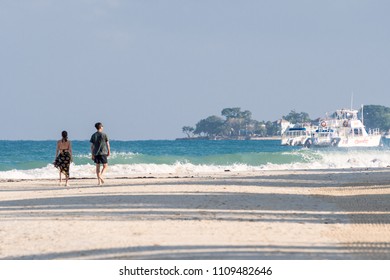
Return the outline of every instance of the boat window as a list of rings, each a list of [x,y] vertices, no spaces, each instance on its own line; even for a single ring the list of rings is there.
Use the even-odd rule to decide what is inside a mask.
[[[356,135],[362,135],[362,129],[360,128],[355,128],[353,134]]]
[[[289,137],[297,137],[299,136],[306,135],[307,132],[305,131],[289,131],[285,134]]]

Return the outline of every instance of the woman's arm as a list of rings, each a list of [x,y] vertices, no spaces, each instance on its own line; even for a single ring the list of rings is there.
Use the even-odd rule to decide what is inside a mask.
[[[72,145],[70,140],[69,143],[69,151],[68,149],[70,156],[71,162],[73,162],[72,149]]]
[[[57,143],[56,151],[55,158],[57,158],[59,150],[59,140]]]

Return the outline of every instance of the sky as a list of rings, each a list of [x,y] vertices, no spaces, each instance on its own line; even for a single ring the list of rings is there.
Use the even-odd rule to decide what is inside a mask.
[[[100,121],[111,139],[125,140],[173,139],[186,136],[182,133],[182,126],[195,126],[198,121],[212,115],[221,116],[221,109],[235,107],[251,111],[253,119],[274,121],[294,110],[308,113],[314,119],[340,108],[350,107],[352,93],[354,108],[362,104],[390,106],[390,1],[362,0],[317,1],[307,0],[235,0],[71,0],[63,1],[41,0],[0,0],[0,68],[1,122],[0,140],[35,140],[60,139],[61,131],[67,129],[70,139],[86,140],[95,131],[94,123]]]

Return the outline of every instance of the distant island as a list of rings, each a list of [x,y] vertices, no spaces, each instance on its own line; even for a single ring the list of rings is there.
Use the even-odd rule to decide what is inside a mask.
[[[186,137],[175,139],[178,140],[254,140],[279,139],[281,135],[281,124],[283,120],[293,123],[311,123],[317,126],[320,118],[311,119],[308,113],[304,112],[297,112],[293,109],[286,115],[281,117],[281,119],[273,121],[260,121],[252,119],[252,113],[247,110],[243,111],[238,107],[226,108],[221,111],[221,116],[213,115],[199,121],[194,127],[190,126],[182,126],[182,132],[186,134]],[[390,129],[390,108],[382,105],[365,105],[363,111],[364,123],[367,129],[379,128],[384,133],[388,133]],[[362,110],[359,109],[360,119]]]

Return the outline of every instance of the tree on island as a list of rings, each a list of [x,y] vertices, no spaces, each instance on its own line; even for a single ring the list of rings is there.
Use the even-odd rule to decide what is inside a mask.
[[[225,117],[227,120],[232,119],[240,119],[251,120],[252,113],[251,112],[247,110],[242,112],[240,108],[239,107],[235,107],[233,108],[226,108],[222,110],[221,115]]]
[[[301,112],[299,113],[294,110],[291,110],[289,114],[285,116],[284,116],[281,118],[288,121],[291,123],[305,123],[310,122],[312,121],[309,116],[309,114],[305,112]]]
[[[365,124],[367,130],[379,128],[380,130],[384,132],[388,132],[390,128],[390,108],[388,107],[383,106],[379,105],[365,105],[363,108],[363,114],[364,126]],[[361,116],[362,110],[361,108],[359,111],[359,115]]]
[[[276,133],[280,130],[277,125],[271,122],[261,122],[252,119],[252,114],[249,110],[242,111],[238,106],[233,108],[226,108],[222,110],[221,114],[224,118],[215,115],[199,121],[196,125],[194,130],[192,131],[194,135],[204,136],[209,138],[234,139],[253,136],[269,136],[268,132]],[[189,136],[189,127],[183,127],[183,132]]]
[[[193,133],[195,129],[193,127],[189,126],[185,126],[182,128],[182,132],[188,135],[186,136],[189,138],[193,136]]]
[[[194,134],[199,135],[205,135],[209,137],[223,136],[225,129],[226,131],[226,127],[224,126],[225,122],[223,119],[217,116],[210,116],[210,117],[200,120],[196,125],[196,127],[194,131]]]

